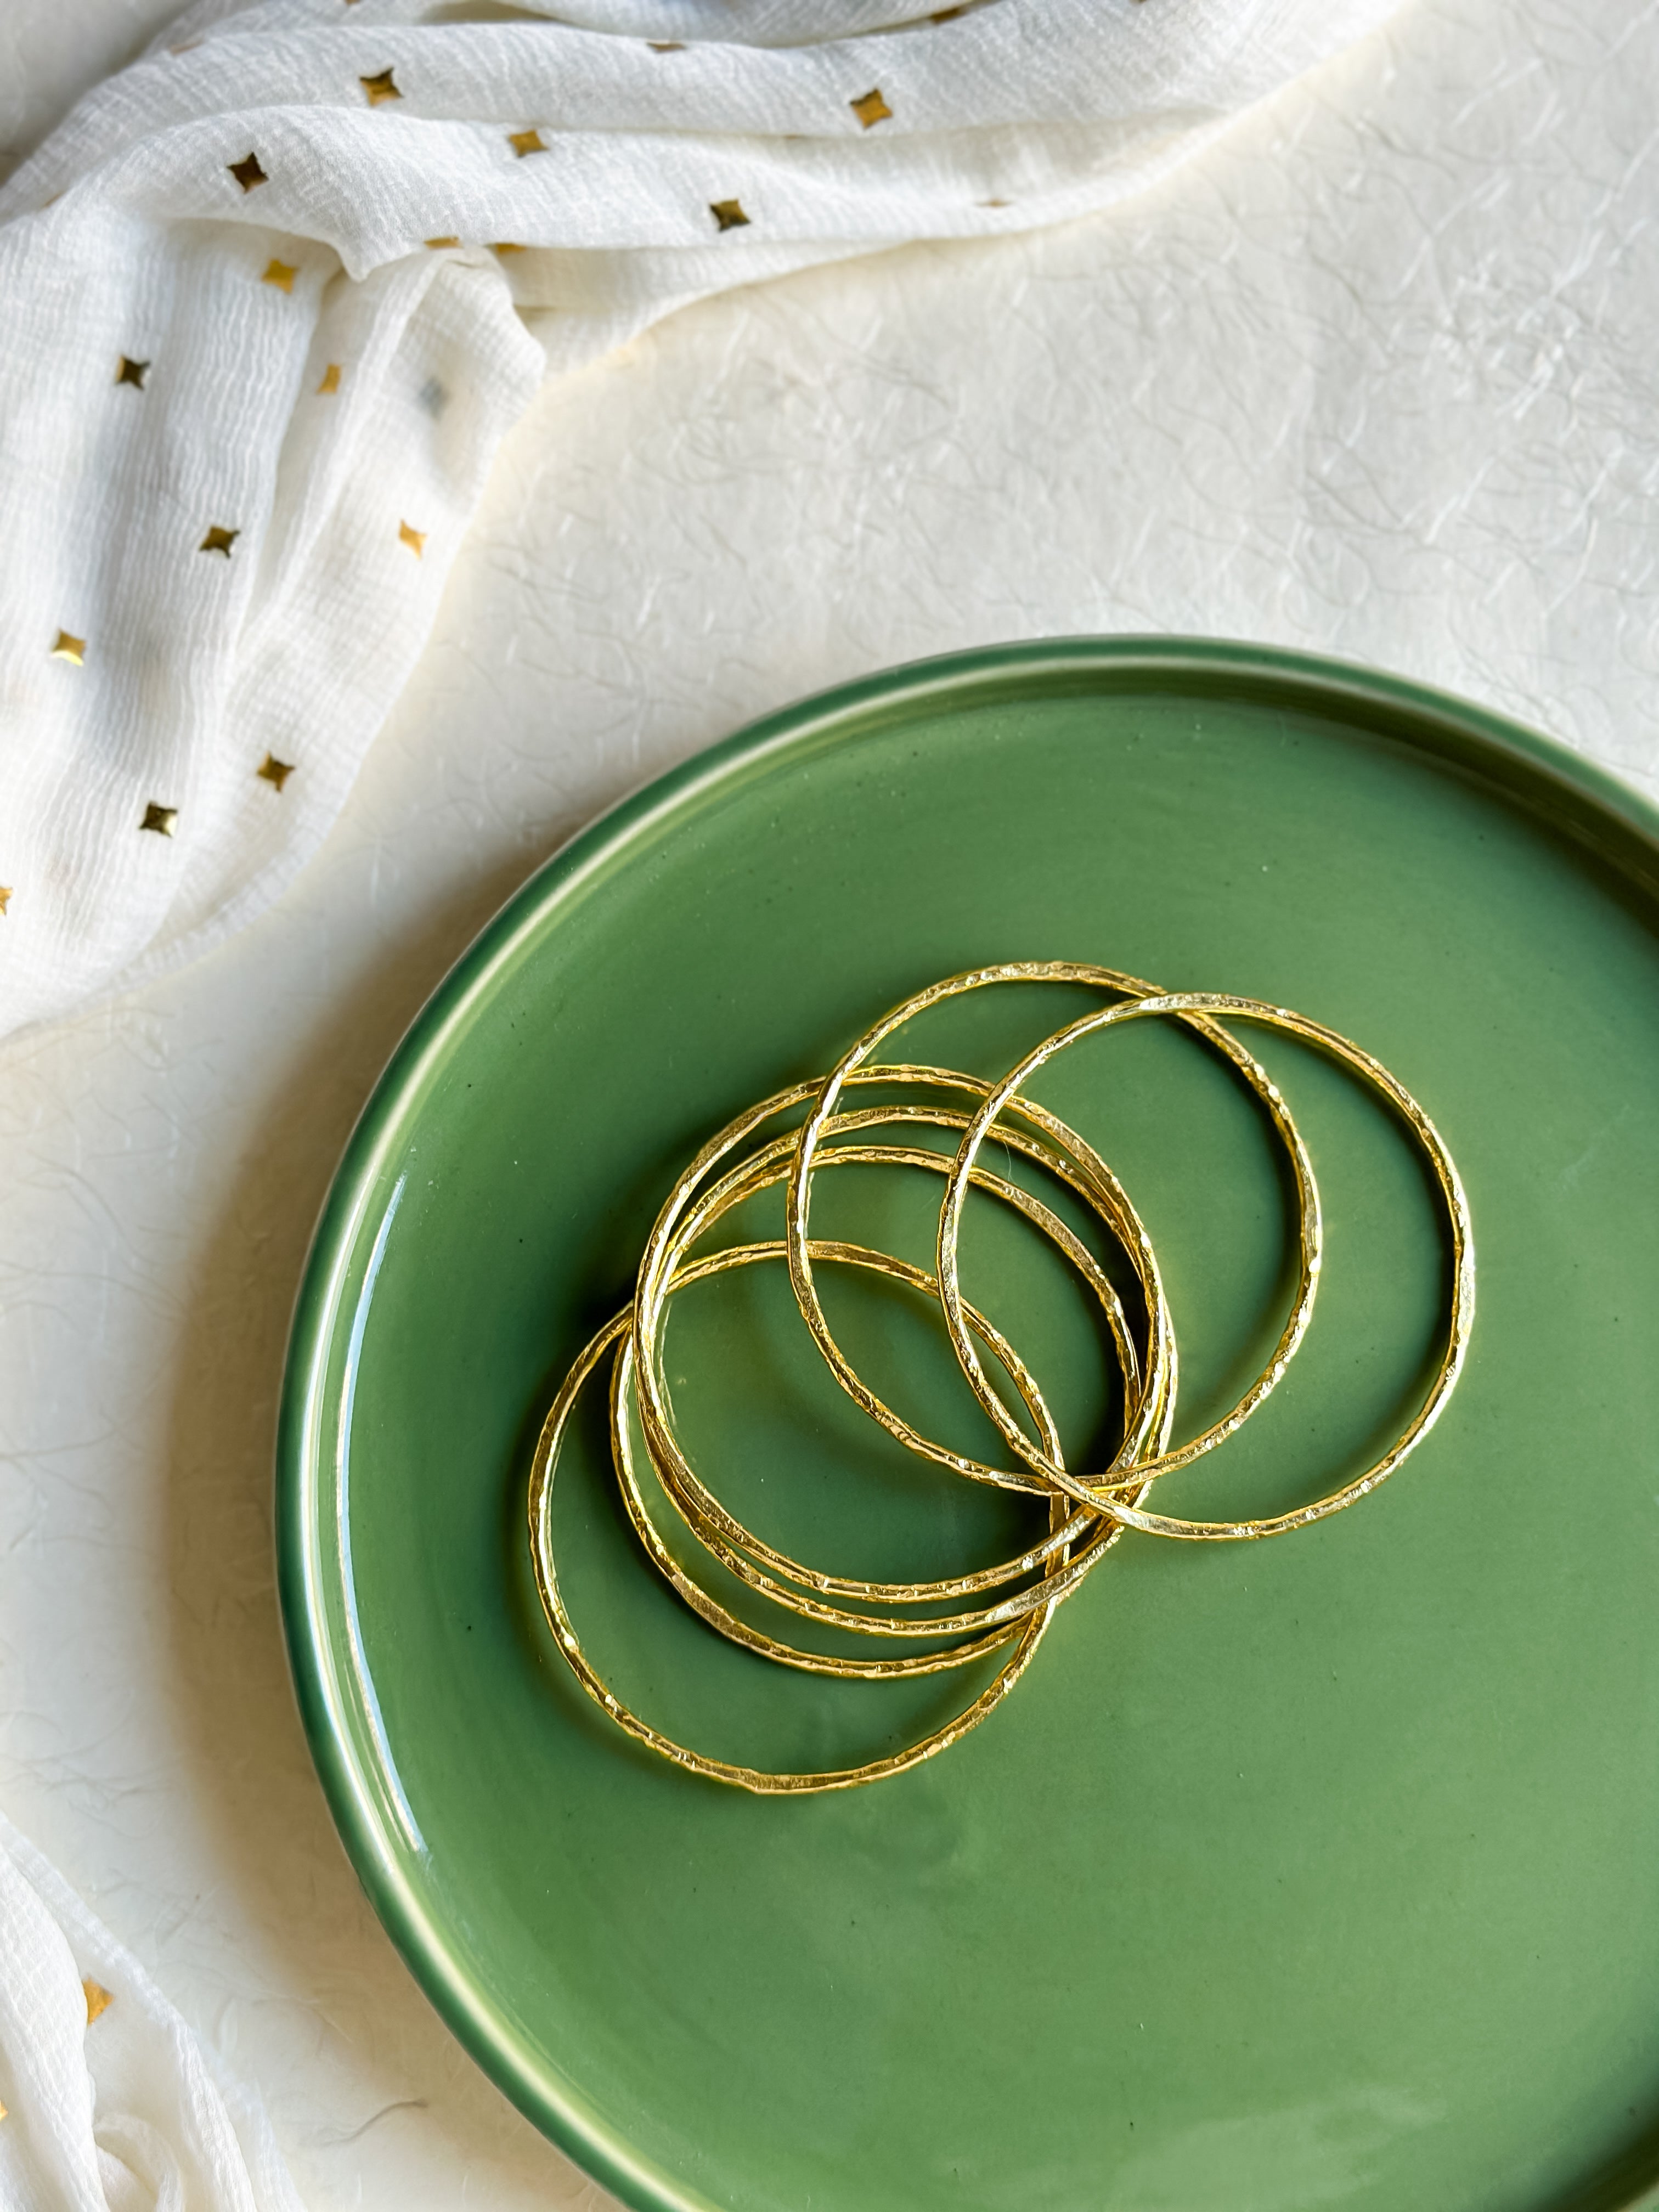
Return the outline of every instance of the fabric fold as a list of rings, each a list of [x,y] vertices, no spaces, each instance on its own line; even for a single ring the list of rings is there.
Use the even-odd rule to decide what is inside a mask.
[[[578,0],[485,21],[425,0],[204,0],[125,73],[94,91],[0,191],[0,472],[9,525],[0,550],[0,1031],[55,1016],[192,956],[269,902],[319,845],[417,656],[498,444],[546,375],[577,368],[678,306],[721,289],[906,241],[997,234],[1103,208],[1188,159],[1231,118],[1390,14],[1395,0],[996,0],[923,12],[902,0]]]
[[[302,2212],[259,2101],[226,2077],[148,1976],[33,1846],[0,1815],[0,2070],[8,2110],[0,2130],[0,2212]]]

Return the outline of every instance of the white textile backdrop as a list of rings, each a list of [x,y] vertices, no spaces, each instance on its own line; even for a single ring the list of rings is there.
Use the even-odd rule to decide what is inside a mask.
[[[537,0],[509,10],[412,0],[197,0],[132,68],[96,90],[1,190],[0,571],[0,1031],[52,1016],[195,955],[266,905],[321,842],[419,651],[500,442],[547,374],[568,374],[689,300],[910,240],[1013,232],[1116,203],[1192,156],[1231,118],[1388,16],[1398,0],[997,0],[929,10],[918,0]]]

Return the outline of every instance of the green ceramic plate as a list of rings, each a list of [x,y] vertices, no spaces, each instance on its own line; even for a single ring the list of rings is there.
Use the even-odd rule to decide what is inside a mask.
[[[1659,2176],[1659,849],[1652,812],[1564,751],[1472,708],[1376,675],[1237,647],[1127,640],[988,651],[883,676],[785,712],[660,781],[582,835],[526,886],[456,969],[404,1043],[355,1134],[323,1218],[295,1322],[279,1458],[283,1599],[305,1722],[345,1843],[386,1924],[456,2033],[523,2110],[631,2205],[757,2212],[1611,2212]],[[646,1228],[677,1166],[739,1105],[830,1062],[876,1010],[957,968],[1011,958],[1080,958],[1298,1006],[1376,1051],[1434,1115],[1464,1170],[1478,1232],[1480,1306],[1468,1371],[1439,1428],[1386,1488],[1342,1517],[1271,1545],[1199,1548],[1132,1536],[1066,1609],[1008,1705],[948,1756],[873,1790],[767,1801],[688,1779],[629,1743],[582,1698],[550,1645],[529,1581],[520,1517],[535,1429],[564,1363],[625,1293]],[[990,1557],[1023,1522],[1012,1504],[883,1454],[808,1346],[775,1269],[688,1291],[669,1327],[668,1376],[692,1452],[762,1529],[842,1572],[927,1572]],[[1389,1434],[1420,1382],[1444,1267],[1428,1191],[1394,1127],[1328,1067],[1271,1036],[1258,1048],[1301,1116],[1326,1193],[1328,1258],[1315,1326],[1286,1382],[1240,1439],[1163,1493],[1174,1510],[1233,1513],[1310,1496]],[[1149,1024],[1083,1046],[1034,1086],[1118,1166],[1163,1256],[1181,1336],[1187,1428],[1237,1395],[1279,1326],[1290,1236],[1280,1174],[1255,1109],[1196,1043]],[[943,1709],[949,1685],[844,1685],[780,1673],[720,1642],[681,1610],[625,1540],[591,1423],[579,1425],[557,1499],[573,1612],[624,1696],[703,1747],[759,1764],[832,1764],[882,1748]],[[964,1280],[1026,1352],[1080,1453],[1111,1412],[1098,1345],[1065,1277],[987,1200],[969,1224]],[[847,1279],[831,1315],[902,1408],[969,1442],[977,1419],[924,1311]],[[984,996],[914,1036],[915,1052],[995,1073],[1082,1002],[1054,987]],[[933,1180],[866,1169],[825,1179],[815,1220],[927,1257]]]

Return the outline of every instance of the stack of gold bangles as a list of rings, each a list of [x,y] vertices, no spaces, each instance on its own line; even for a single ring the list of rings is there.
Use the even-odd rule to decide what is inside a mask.
[[[882,1016],[824,1079],[796,1084],[741,1113],[705,1145],[676,1182],[647,1240],[631,1304],[599,1330],[573,1364],[544,1420],[528,1492],[532,1551],[541,1600],[559,1648],[584,1688],[622,1729],[684,1770],[763,1794],[848,1789],[897,1774],[954,1744],[1002,1701],[1030,1662],[1057,1605],[1077,1589],[1127,1528],[1189,1541],[1231,1541],[1284,1534],[1336,1513],[1376,1488],[1410,1455],[1443,1412],[1464,1363],[1474,1314],[1474,1255],[1468,1206],[1453,1158],[1422,1108],[1379,1061],[1332,1030],[1286,1009],[1228,994],[1163,992],[1147,982],[1091,964],[1013,963],[969,971],[935,983]],[[1315,1502],[1271,1517],[1224,1522],[1174,1518],[1147,1509],[1157,1478],[1192,1464],[1236,1432],[1275,1388],[1304,1338],[1313,1310],[1322,1251],[1319,1194],[1307,1150],[1279,1090],[1222,1019],[1287,1033],[1319,1050],[1380,1096],[1427,1159],[1449,1228],[1450,1269],[1443,1352],[1425,1396],[1405,1430],[1375,1463]],[[801,1316],[836,1379],[866,1414],[911,1452],[965,1479],[1047,1500],[1048,1535],[1001,1564],[945,1579],[902,1583],[849,1578],[793,1559],[738,1522],[697,1475],[677,1439],[660,1366],[666,1307],[674,1291],[728,1270],[784,1261]],[[1084,1036],[1144,1018],[1177,1020],[1229,1062],[1260,1101],[1289,1159],[1299,1208],[1299,1280],[1291,1312],[1265,1370],[1234,1407],[1200,1434],[1172,1449],[1177,1367],[1175,1334],[1155,1255],[1139,1218],[1106,1162],[1066,1124],[1022,1094],[1036,1073]],[[592,1668],[573,1626],[556,1572],[550,1511],[554,1479],[573,1407],[609,1353],[612,1462],[629,1519],[653,1565],[708,1626],[755,1655],[806,1672],[880,1682],[941,1672],[1006,1652],[996,1677],[954,1717],[898,1753],[837,1771],[769,1772],[706,1757],[671,1740],[624,1705]],[[957,1255],[963,1203],[970,1187],[1017,1211],[1072,1264],[1101,1310],[1123,1382],[1123,1437],[1107,1466],[1085,1474],[1068,1470],[1049,1408],[1020,1353],[962,1291]],[[945,1447],[914,1429],[867,1387],[830,1333],[814,1272],[827,1265],[874,1273],[937,1301],[965,1381],[1006,1443],[1013,1467],[993,1467]],[[872,1056],[900,1026],[940,1003],[1005,981],[1097,988],[1105,1003],[1046,1037],[994,1085],[945,1067],[879,1062]],[[861,1244],[814,1239],[808,1231],[813,1175],[857,1163],[898,1166],[944,1177],[934,1273]],[[802,1649],[765,1634],[729,1611],[672,1554],[648,1511],[633,1438],[636,1425],[661,1492],[705,1553],[782,1612],[887,1644],[881,1656],[852,1656]],[[1096,1255],[1034,1193],[980,1163],[987,1139],[1054,1176],[1103,1224],[1126,1256],[1145,1303],[1139,1336]],[[776,1185],[786,1184],[786,1237],[693,1253],[734,1206]],[[959,1131],[955,1154],[921,1143],[871,1141],[879,1130]],[[843,1097],[871,1085],[918,1095],[914,1102],[842,1106]],[[1022,1424],[987,1375],[988,1351],[1029,1417]],[[805,1110],[799,1125],[768,1137],[766,1125]]]

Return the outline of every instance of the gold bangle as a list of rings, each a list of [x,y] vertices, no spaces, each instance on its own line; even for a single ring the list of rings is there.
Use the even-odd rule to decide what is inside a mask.
[[[1023,1081],[1072,1043],[1097,1030],[1142,1016],[1183,1019],[1220,1013],[1297,1036],[1358,1075],[1389,1102],[1427,1158],[1444,1205],[1453,1247],[1445,1351],[1420,1409],[1386,1453],[1358,1477],[1310,1504],[1285,1514],[1229,1522],[1197,1521],[1146,1512],[1121,1501],[1107,1476],[1078,1479],[1051,1462],[1043,1470],[1066,1495],[1094,1499],[1117,1524],[1183,1540],[1248,1540],[1293,1532],[1340,1511],[1374,1490],[1413,1452],[1439,1418],[1466,1357],[1474,1313],[1474,1249],[1468,1205],[1455,1164],[1437,1131],[1416,1101],[1382,1063],[1334,1030],[1286,1009],[1228,994],[1186,993],[1127,1001],[1082,1018],[1039,1044],[992,1090],[963,1141],[941,1209],[938,1252],[940,1297],[959,1362],[988,1409],[993,1393],[962,1322],[956,1247],[962,1204],[975,1158],[1001,1109]],[[1188,1443],[1149,1463],[1136,1474],[1154,1476],[1192,1462],[1197,1445]]]
[[[1013,1620],[1004,1620],[947,1651],[869,1660],[803,1650],[772,1639],[729,1613],[675,1561],[651,1519],[637,1476],[626,1421],[633,1361],[632,1330],[623,1329],[618,1339],[611,1387],[611,1452],[629,1519],[653,1562],[690,1607],[729,1639],[802,1671],[878,1679],[951,1670],[1003,1645],[1016,1630]],[[879,1617],[841,1613],[806,1602],[753,1568],[743,1550],[691,1519],[656,1467],[659,1481],[699,1543],[732,1572],[774,1601],[810,1617],[868,1635],[912,1634],[921,1636],[967,1634],[977,1623],[902,1620],[896,1628]],[[1001,1581],[1037,1569],[1074,1539],[1079,1522],[1088,1524],[1081,1534],[1097,1541],[1108,1523],[1085,1509],[1073,1508],[1066,1516],[1067,1527],[1024,1558],[986,1572]],[[815,1256],[872,1268],[918,1286],[933,1287],[932,1278],[890,1255],[857,1247],[820,1243]],[[676,1278],[675,1289],[727,1268],[787,1257],[782,1242],[729,1249],[695,1264]],[[1055,1443],[1051,1419],[1038,1397],[1042,1422]],[[969,1310],[970,1327],[980,1321]],[[1017,1375],[1017,1387],[1030,1379]]]
[[[867,1064],[869,1054],[898,1028],[939,1003],[1004,981],[1066,982],[1107,989],[1131,1002],[1162,995],[1142,980],[1098,966],[1065,963],[1012,963],[964,972],[932,985],[888,1012],[856,1042],[826,1079],[799,1136],[789,1191],[787,1220],[792,1283],[804,1318],[836,1380],[871,1417],[882,1421],[883,1413],[834,1339],[814,1286],[807,1250],[810,1189],[815,1153],[844,1083],[890,1079],[892,1070]],[[1267,1366],[1232,1410],[1169,1458],[1151,1464],[1150,1477],[1189,1463],[1236,1432],[1277,1386],[1303,1338],[1313,1312],[1322,1261],[1322,1224],[1317,1185],[1305,1146],[1280,1093],[1255,1059],[1219,1025],[1195,1013],[1182,1018],[1234,1066],[1266,1108],[1291,1160],[1297,1191],[1299,1279],[1292,1310]],[[976,1395],[1012,1447],[1033,1471],[1053,1481],[1054,1471],[1019,1429],[975,1361],[961,1362]],[[1005,1081],[996,1087],[1001,1103],[991,1118],[1012,1111],[1030,1118],[1036,1109]],[[1167,1348],[1171,1403],[1176,1389],[1176,1358],[1172,1329]],[[1070,1479],[1055,1486],[1075,1498],[1081,1491]],[[1097,1504],[1102,1492],[1087,1493]]]
[[[925,1583],[890,1583],[834,1576],[806,1566],[757,1540],[709,1492],[687,1462],[665,1411],[647,1427],[646,1392],[636,1395],[653,1466],[667,1497],[697,1540],[732,1572],[771,1600],[808,1618],[859,1632],[914,1636],[960,1635],[1006,1624],[1046,1600],[1038,1592],[984,1613],[939,1620],[883,1620],[820,1606],[759,1571],[757,1559],[811,1589],[889,1605],[940,1602],[1030,1575],[1042,1566],[1048,1554],[1089,1533],[1076,1528],[1078,1521],[1098,1522],[1097,1510],[1075,1508],[1045,1542],[1005,1563],[966,1575]],[[725,1255],[684,1267],[684,1251],[743,1200],[784,1179],[791,1137],[769,1146],[711,1188],[680,1221],[662,1250],[668,1292],[732,1265],[783,1255],[782,1244],[743,1247],[741,1259]],[[976,1168],[969,1178],[1029,1216],[1082,1271],[1109,1313],[1124,1381],[1126,1425],[1137,1413],[1139,1368],[1117,1296],[1085,1246],[1031,1194]],[[656,1338],[635,1370],[637,1325],[619,1343],[612,1396],[613,1456],[635,1530],[661,1570],[667,1573],[634,1472],[623,1409],[630,1374],[658,1371]],[[818,1167],[861,1164],[907,1165],[946,1176],[951,1170],[948,1155],[912,1148],[838,1146],[820,1154]],[[1013,1349],[983,1317],[972,1313],[969,1326],[991,1344],[1059,1458],[1058,1442],[1035,1383]],[[887,1106],[840,1118],[836,1130],[903,1122],[966,1129],[968,1116],[927,1108]],[[875,1268],[935,1297],[938,1285],[926,1271],[861,1247],[824,1245],[821,1255]],[[1129,1436],[1133,1449],[1142,1449],[1149,1425],[1143,1410]],[[1029,1155],[1042,1158],[1047,1149],[1022,1138]],[[1031,1491],[1036,1485],[1013,1476],[1010,1485]],[[658,1328],[665,1298],[653,1308]]]
[[[671,1279],[684,1247],[708,1231],[726,1207],[784,1177],[792,1136],[769,1146],[706,1194],[660,1247],[657,1278],[635,1298],[634,1338],[641,1351],[637,1393],[641,1425],[659,1479],[702,1541],[711,1529],[792,1580],[821,1592],[888,1602],[923,1603],[995,1584],[1038,1564],[1028,1555],[1007,1566],[940,1583],[896,1584],[868,1582],[817,1571],[762,1543],[734,1521],[702,1483],[680,1450],[663,1400],[656,1353],[664,1304],[655,1292],[665,1270]],[[982,1185],[1030,1217],[1079,1267],[1107,1308],[1124,1374],[1126,1419],[1134,1420],[1126,1448],[1139,1452],[1167,1401],[1158,1371],[1151,1375],[1137,1410],[1134,1355],[1114,1291],[1089,1254],[1050,1212],[1020,1188],[986,1174]],[[887,1420],[909,1448],[973,1477],[1027,1491],[1039,1487],[1031,1477],[1008,1474],[945,1451],[890,1414]],[[945,1153],[838,1146],[820,1157],[818,1165],[852,1164],[872,1157],[948,1174],[951,1162]],[[965,1129],[968,1117],[922,1108],[889,1107],[842,1120],[867,1128],[873,1121],[909,1121]],[[910,1279],[936,1296],[933,1279],[915,1270]],[[1021,1136],[1018,1148],[1040,1158],[1043,1149]],[[1009,1347],[998,1352],[1015,1376],[1014,1356]],[[1162,1286],[1154,1277],[1148,1287],[1154,1299],[1162,1301]],[[639,1316],[643,1307],[651,1334],[641,1335]],[[757,1583],[770,1595],[774,1586]],[[1042,1492],[1054,1487],[1044,1477]]]
[[[944,1748],[985,1717],[1023,1671],[1054,1607],[1074,1590],[1119,1534],[1096,1510],[1069,1510],[1049,1493],[1050,1538],[1014,1563],[937,1584],[853,1584],[859,1592],[918,1601],[1040,1571],[1036,1588],[981,1614],[912,1622],[845,1614],[754,1575],[745,1577],[777,1601],[865,1635],[972,1636],[967,1645],[908,1658],[864,1661],[799,1651],[740,1621],[680,1569],[653,1528],[635,1474],[626,1429],[628,1381],[640,1302],[600,1330],[573,1369],[545,1422],[532,1478],[529,1506],[538,1592],[561,1649],[585,1688],[629,1732],[688,1769],[766,1792],[849,1787],[897,1771]],[[959,1717],[899,1755],[827,1775],[774,1774],[707,1759],[662,1735],[618,1700],[584,1654],[559,1588],[550,1529],[551,1486],[566,1422],[584,1383],[610,1345],[617,1346],[611,1396],[612,1451],[631,1522],[653,1561],[693,1610],[729,1639],[784,1665],[861,1679],[887,1679],[966,1665],[1018,1638],[1018,1648],[990,1686]],[[684,1250],[743,1199],[784,1179],[793,1137],[775,1141],[708,1191],[662,1246],[662,1310],[673,1290],[734,1267],[787,1256],[784,1243],[738,1247],[687,1262]],[[1138,1389],[1139,1366],[1115,1294],[1085,1247],[1031,1194],[985,1170],[969,1170],[969,1178],[1026,1212],[1085,1273],[1108,1313],[1123,1374],[1126,1426],[1144,1449],[1153,1389]],[[1056,1460],[1060,1442],[1038,1389],[1016,1353],[982,1316],[971,1316],[1005,1364]],[[913,1148],[831,1146],[817,1164],[898,1164],[951,1174],[949,1156]],[[842,1117],[832,1137],[902,1121],[966,1130],[968,1116],[922,1107],[884,1106]],[[815,1258],[869,1266],[937,1295],[933,1278],[893,1256],[828,1242],[814,1247]],[[1089,1182],[1041,1141],[1014,1131],[1015,1146],[1090,1195]],[[687,1516],[693,1534],[733,1571],[743,1574],[742,1558]],[[922,1074],[982,1097],[988,1085],[931,1069]],[[757,1540],[710,1498],[708,1501],[739,1540],[753,1547]],[[1162,1291],[1154,1267],[1144,1285],[1161,1313]],[[677,1510],[684,1509],[653,1451],[653,1467]],[[1044,1125],[1065,1144],[1073,1134],[1046,1113]],[[764,1115],[738,1117],[751,1129]]]
[[[902,1751],[852,1767],[817,1772],[774,1771],[708,1758],[676,1741],[638,1716],[610,1689],[586,1656],[564,1604],[551,1543],[549,1508],[562,1436],[579,1395],[606,1349],[630,1324],[625,1310],[597,1334],[570,1368],[544,1425],[532,1467],[529,1498],[532,1561],[540,1599],[561,1653],[586,1692],[625,1733],[684,1771],[763,1795],[796,1795],[854,1788],[897,1775],[948,1748],[981,1723],[1005,1698],[1030,1663],[1052,1615],[1052,1606],[1036,1613],[1018,1631],[1014,1650],[991,1683],[957,1717]],[[1051,1515],[1062,1510],[1056,1499],[1050,1504]]]
[[[1146,1431],[1175,1395],[1176,1344],[1150,1239],[1117,1181],[1103,1161],[1058,1118],[1022,1099],[1016,1109],[1037,1134],[1006,1124],[999,1130],[999,1140],[1056,1174],[1088,1203],[1116,1237],[1138,1275],[1152,1325]],[[678,1179],[653,1228],[639,1271],[635,1304],[636,1343],[655,1346],[666,1259],[696,1188],[716,1165],[766,1121],[817,1097],[817,1083],[795,1085],[738,1115],[711,1139]],[[866,1413],[908,1449],[970,1480],[1042,1492],[1053,1487],[1045,1474],[1030,1480],[949,1450],[921,1435],[884,1405],[842,1358],[839,1378]],[[955,1071],[905,1066],[850,1072],[846,1079],[858,1084],[914,1085],[956,1090],[982,1100],[990,1085]],[[670,1434],[653,1360],[641,1367],[641,1419],[653,1443]],[[801,1133],[792,1132],[755,1158],[795,1157]],[[966,1127],[967,1116],[936,1122],[940,1127]],[[866,1111],[890,1120],[889,1110],[878,1108]]]

